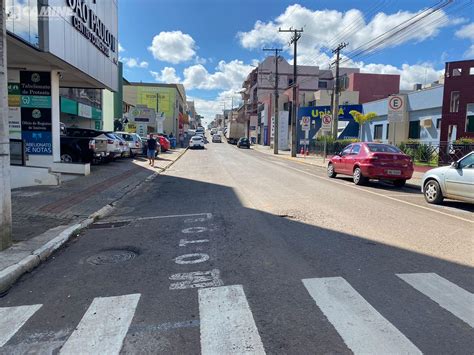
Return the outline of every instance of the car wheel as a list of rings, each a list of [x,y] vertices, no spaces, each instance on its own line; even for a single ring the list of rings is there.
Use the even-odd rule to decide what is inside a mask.
[[[66,163],[72,163],[74,162],[74,158],[72,154],[68,153],[62,153],[60,159],[61,157],[61,162]]]
[[[442,202],[444,198],[440,187],[437,181],[435,180],[430,180],[425,183],[424,188],[424,194],[425,200],[429,203],[434,204],[438,204]]]
[[[406,182],[406,180],[404,179],[399,179],[394,181],[394,186],[397,187],[401,187],[405,186]]]
[[[367,180],[363,175],[361,169],[358,167],[357,166],[354,170],[353,175],[353,180],[354,184],[359,185],[363,185]]]
[[[332,163],[329,163],[327,169],[327,174],[329,178],[334,178],[338,175],[337,174],[335,171],[334,167]]]

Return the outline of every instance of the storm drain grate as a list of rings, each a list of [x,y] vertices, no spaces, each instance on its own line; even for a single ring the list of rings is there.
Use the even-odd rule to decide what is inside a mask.
[[[109,250],[105,250],[100,252],[99,253],[89,257],[86,259],[88,263],[95,265],[115,264],[129,261],[134,259],[138,255],[137,251],[126,249],[113,249]]]

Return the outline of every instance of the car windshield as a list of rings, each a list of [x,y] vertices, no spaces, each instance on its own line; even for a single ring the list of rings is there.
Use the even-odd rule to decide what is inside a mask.
[[[385,144],[372,144],[368,143],[367,146],[370,152],[374,152],[393,153],[401,153],[401,151],[396,147],[391,145]]]
[[[119,134],[120,137],[127,141],[133,141],[133,139],[132,135],[126,134]]]

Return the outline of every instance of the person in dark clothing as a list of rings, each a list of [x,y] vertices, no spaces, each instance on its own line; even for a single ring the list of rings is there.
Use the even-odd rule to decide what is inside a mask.
[[[147,156],[149,160],[149,166],[150,164],[153,168],[154,167],[154,163],[156,152],[157,146],[157,142],[153,135],[151,134],[150,133],[149,138],[147,141]]]

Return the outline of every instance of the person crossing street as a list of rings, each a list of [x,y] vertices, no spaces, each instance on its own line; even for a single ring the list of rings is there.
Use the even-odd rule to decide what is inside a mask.
[[[150,164],[153,168],[154,166],[155,156],[156,154],[157,142],[153,135],[151,134],[150,133],[149,138],[147,141],[147,156],[149,160],[149,166]]]

